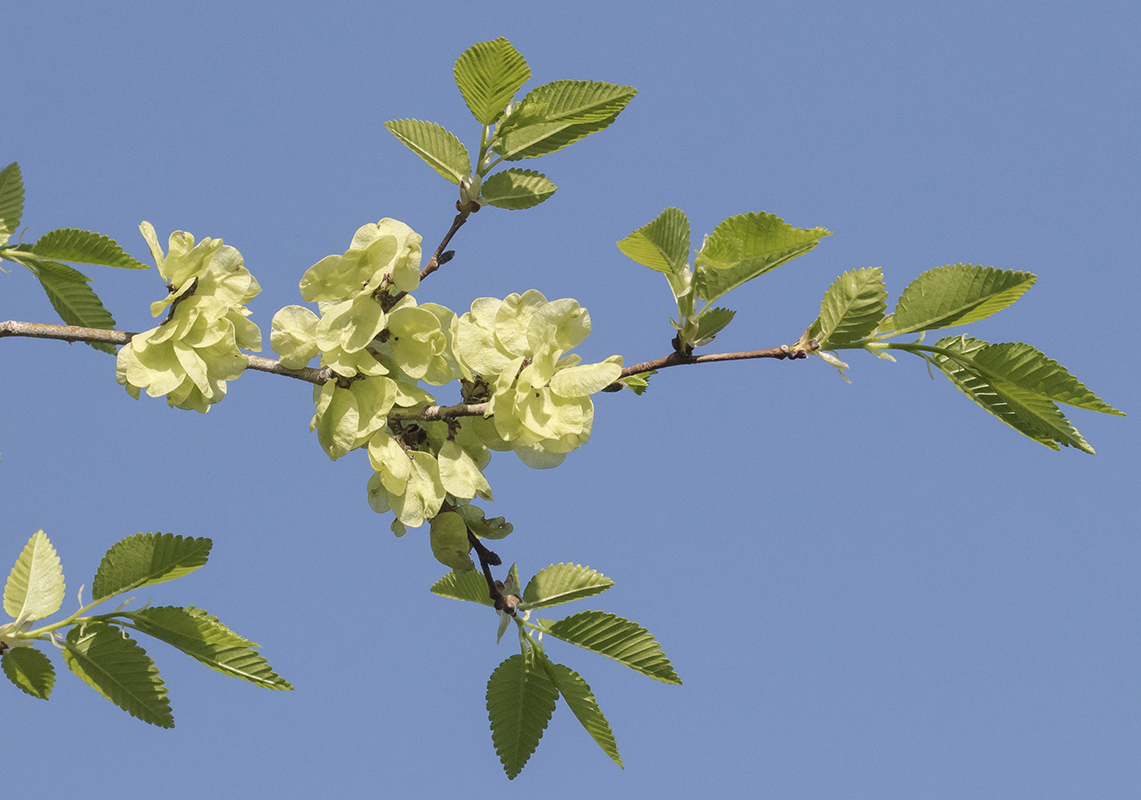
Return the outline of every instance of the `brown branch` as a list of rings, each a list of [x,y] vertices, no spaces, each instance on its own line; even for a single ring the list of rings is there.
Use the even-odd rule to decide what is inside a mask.
[[[742,360],[767,358],[779,360],[802,359],[818,347],[814,339],[804,344],[798,344],[793,346],[783,345],[777,347],[751,351],[687,356],[675,351],[668,355],[652,361],[643,362],[623,369],[619,376],[619,380],[607,387],[602,391],[617,391],[623,388],[619,381],[636,374],[659,370],[674,366]]]

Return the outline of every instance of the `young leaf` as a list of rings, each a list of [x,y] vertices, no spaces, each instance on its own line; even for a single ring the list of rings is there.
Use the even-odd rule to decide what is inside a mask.
[[[388,121],[383,125],[403,143],[419,156],[440,175],[457,185],[471,173],[470,157],[466,148],[455,135],[435,123],[410,119]]]
[[[133,269],[149,269],[148,265],[138,261],[125,252],[117,242],[104,235],[84,230],[66,228],[53,230],[45,234],[32,246],[31,250],[35,255],[52,260]]]
[[[509,169],[493,174],[483,181],[480,195],[487,205],[512,210],[526,209],[538,205],[553,195],[557,187],[543,175],[533,170]]]
[[[893,315],[892,327],[897,334],[940,329],[982,320],[1013,304],[1032,286],[1036,279],[1034,274],[974,265],[956,264],[930,270],[919,275],[903,292]]]
[[[45,700],[49,698],[55,679],[54,668],[46,655],[34,647],[14,647],[5,652],[0,659],[0,665],[10,681],[27,694]]]
[[[623,384],[637,395],[640,396],[645,393],[648,389],[649,378],[657,373],[655,369],[650,371],[634,374],[622,379]]]
[[[458,87],[467,105],[477,120],[485,126],[494,122],[515,94],[530,77],[530,70],[523,56],[503,37],[494,40],[478,43],[469,48],[455,62],[453,73]]]
[[[656,219],[616,243],[623,254],[638,263],[657,271],[668,274],[681,272],[687,263],[690,246],[690,226],[685,213],[676,207],[668,207]]]
[[[480,571],[470,570],[462,573],[452,571],[443,576],[430,588],[431,592],[442,597],[473,602],[488,606],[494,607],[494,601],[489,597],[488,584]]]
[[[697,345],[708,344],[716,334],[722,330],[731,322],[735,315],[735,311],[721,307],[714,307],[703,312],[698,318],[698,328],[694,340]]]
[[[535,647],[528,647],[525,653],[513,655],[499,665],[489,678],[486,698],[494,746],[510,780],[517,776],[537,747],[557,703],[558,692],[544,664],[547,659]]]
[[[190,538],[171,534],[139,533],[114,544],[103,557],[92,584],[93,599],[97,601],[116,594],[178,578],[196,570],[206,563],[212,544],[209,538]]]
[[[832,234],[824,228],[800,229],[789,225],[775,215],[763,213],[749,213],[731,217],[721,222],[707,238],[695,259],[697,296],[704,301],[712,302],[734,288],[754,278],[773,270],[794,258],[807,253],[819,243],[819,239]]]
[[[527,584],[522,597],[524,609],[532,609],[548,607],[595,595],[605,591],[615,584],[612,580],[588,567],[567,563],[560,563],[540,570]]]
[[[160,727],[173,728],[174,724],[166,689],[153,662],[139,645],[118,628],[102,622],[91,622],[84,625],[76,625],[69,630],[63,650],[63,657],[69,669],[106,698],[138,719]]]
[[[254,650],[258,645],[238,635],[205,611],[194,607],[154,607],[122,614],[134,623],[139,631],[168,643],[214,670],[247,681],[264,688],[278,690],[292,690],[292,685],[275,673],[266,660]]]
[[[4,593],[4,610],[10,616],[16,619],[23,618],[31,621],[42,619],[56,612],[61,606],[65,590],[65,584],[59,558],[48,537],[41,530],[32,535],[12,569],[7,580]]]
[[[561,149],[609,126],[637,92],[631,87],[591,81],[571,81],[563,80],[542,85],[528,93],[509,117],[501,122],[492,140],[492,148],[507,161],[538,157]]]
[[[885,314],[887,294],[880,267],[852,270],[838,277],[828,290],[821,303],[821,330],[818,339],[820,347],[855,342],[868,336],[876,329]]]
[[[11,236],[18,228],[22,216],[24,197],[24,191],[21,172],[16,162],[12,162],[0,171],[0,246],[5,245]]]
[[[564,665],[553,663],[548,659],[546,663],[550,675],[558,690],[571,710],[587,732],[611,759],[621,767],[623,766],[613,733],[589,686],[579,674]]]
[[[937,367],[962,391],[983,408],[1019,432],[1054,450],[1060,449],[1060,445],[1072,446],[1091,454],[1095,451],[1069,422],[1055,404],[1042,395],[982,371],[973,362],[974,355],[987,346],[987,342],[960,336],[941,339],[934,346],[954,352],[956,359],[939,353],[928,358]]]
[[[612,659],[647,676],[667,683],[682,684],[654,638],[647,630],[633,622],[609,613],[597,611],[584,611],[556,621],[546,628],[546,632],[554,637]]]
[[[66,265],[50,261],[36,261],[36,274],[53,307],[67,325],[110,330],[114,329],[115,321],[87,282],[89,278]],[[112,354],[116,354],[116,347],[107,343],[88,343],[91,347]]]

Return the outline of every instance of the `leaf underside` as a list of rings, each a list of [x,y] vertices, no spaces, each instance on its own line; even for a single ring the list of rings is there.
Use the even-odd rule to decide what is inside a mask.
[[[558,692],[544,663],[546,659],[535,647],[529,647],[525,653],[513,655],[499,665],[488,680],[486,699],[494,746],[508,776],[511,780],[519,774],[537,747],[557,704]]]
[[[111,702],[141,720],[160,727],[173,728],[174,723],[165,686],[151,660],[139,645],[118,628],[101,622],[92,622],[83,626],[77,625],[69,629],[62,655],[69,669]]]
[[[690,246],[690,226],[685,213],[676,207],[668,207],[653,221],[635,231],[617,243],[619,250],[625,255],[636,262],[653,270],[668,274],[679,273],[687,265]]]
[[[384,126],[398,139],[421,158],[439,174],[454,184],[458,184],[471,173],[470,157],[466,148],[456,136],[438,124],[414,119],[402,119],[385,122]]]
[[[838,277],[826,293],[821,303],[821,329],[819,347],[857,342],[874,332],[885,315],[887,294],[880,267],[851,270]]]
[[[274,672],[266,660],[253,649],[259,645],[237,634],[204,610],[192,607],[168,607],[147,608],[123,615],[132,620],[141,632],[168,643],[214,670],[249,682],[267,689],[290,690],[293,686]]]
[[[647,676],[667,683],[680,684],[681,680],[677,675],[654,638],[646,629],[633,622],[609,613],[597,611],[584,611],[556,621],[546,628],[547,633],[557,638],[612,659]]]
[[[954,352],[957,359],[940,354],[930,355],[929,360],[949,378],[953,384],[984,409],[1019,432],[1056,451],[1062,445],[1074,447],[1090,454],[1095,452],[1051,400],[1032,390],[982,372],[973,362],[973,357],[989,343],[962,336],[942,338],[935,346]]]
[[[50,660],[44,653],[32,647],[14,647],[0,657],[0,665],[10,681],[27,694],[45,700],[49,698],[55,679],[55,672]]]
[[[494,602],[489,596],[488,586],[481,572],[473,570],[460,573],[453,570],[442,577],[430,588],[431,592],[442,597],[473,602],[484,605],[494,607]]]
[[[64,264],[48,261],[35,261],[37,276],[53,307],[67,325],[109,330],[114,330],[116,322],[87,282],[89,278]],[[112,354],[116,354],[116,348],[109,343],[87,343],[95,349]]]
[[[560,694],[583,727],[606,754],[621,767],[623,766],[612,730],[601,710],[590,687],[578,673],[566,666],[548,661],[548,670]]]
[[[494,150],[507,161],[538,157],[561,149],[609,126],[637,92],[631,87],[592,81],[555,81],[535,88],[524,97],[510,117],[500,123],[492,142]]]

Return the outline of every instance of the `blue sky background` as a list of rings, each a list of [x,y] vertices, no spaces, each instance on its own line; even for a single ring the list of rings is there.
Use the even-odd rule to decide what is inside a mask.
[[[1136,798],[1141,792],[1141,546],[1137,507],[1137,417],[1069,416],[1099,453],[1053,452],[1007,429],[913,359],[891,364],[852,352],[849,387],[818,359],[678,368],[658,374],[649,393],[598,396],[593,440],[555,471],[531,472],[509,454],[495,457],[488,478],[515,533],[495,548],[526,575],[554,561],[586,563],[617,581],[610,593],[564,609],[603,608],[640,622],[656,635],[686,684],[668,687],[555,641],[548,652],[587,677],[614,729],[627,768],[613,766],[561,705],[533,759],[515,782],[505,780],[486,725],[485,680],[514,645],[494,645],[496,619],[488,610],[431,596],[426,588],[442,573],[419,530],[398,541],[365,501],[366,457],[327,461],[307,427],[312,410],[309,386],[256,372],[242,377],[206,417],[131,398],[114,381],[114,360],[81,345],[6,339],[0,346],[0,537],[7,565],[40,527],[60,551],[71,600],[113,541],[142,530],[213,538],[210,565],[136,599],[202,606],[253,640],[297,692],[269,693],[209,671],[161,644],[149,648],[170,688],[177,729],[147,727],[98,697],[62,666],[50,703],[5,689],[2,748],[25,797],[57,797],[102,786],[122,797],[492,796],[505,794],[815,798]],[[841,271],[882,265],[893,299],[922,270],[961,261],[1035,272],[1040,281],[1015,307],[966,331],[991,341],[1026,340],[1068,367],[1102,398],[1132,414],[1140,411],[1135,347],[1141,177],[1139,11],[1130,2],[565,4],[59,3],[6,8],[0,70],[5,88],[0,163],[19,160],[26,182],[25,241],[63,225],[102,231],[144,259],[140,220],[237,246],[265,291],[250,304],[264,333],[276,308],[300,302],[296,283],[308,265],[345,249],[358,226],[390,215],[411,224],[434,247],[451,223],[455,191],[380,126],[408,116],[442,123],[474,148],[479,132],[451,79],[453,60],[472,43],[505,35],[529,60],[534,80],[595,79],[636,86],[640,93],[610,129],[535,164],[561,188],[534,211],[481,211],[455,238],[456,257],[416,294],[461,311],[476,297],[535,289],[588,306],[595,330],[580,350],[589,361],[620,352],[630,364],[668,353],[670,298],[662,278],[624,258],[613,244],[672,204],[688,211],[696,242],[726,216],[756,210],[836,232],[813,252],[731,295],[738,317],[713,346],[726,352],[793,342],[818,312],[819,297]],[[124,330],[151,328],[148,304],[164,295],[158,275],[91,268],[96,288]],[[54,321],[50,305],[28,273],[0,274],[0,319]]]

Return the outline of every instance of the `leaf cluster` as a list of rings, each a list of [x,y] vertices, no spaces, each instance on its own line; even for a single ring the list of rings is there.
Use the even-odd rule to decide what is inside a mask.
[[[456,135],[435,123],[413,119],[386,121],[385,127],[444,178],[460,187],[460,209],[478,210],[483,204],[511,210],[531,208],[550,198],[558,188],[544,175],[531,169],[510,168],[491,172],[500,163],[536,158],[555,152],[609,126],[637,93],[632,87],[593,81],[558,80],[535,87],[516,103],[512,99],[532,75],[525,59],[504,37],[476,44],[464,52],[454,64],[454,78],[465,102],[482,129],[474,171],[469,151]]]
[[[8,244],[19,228],[24,208],[24,185],[18,164],[13,162],[0,171],[0,258],[25,267],[37,278],[53,307],[66,324],[85,328],[114,329],[114,319],[90,286],[91,278],[63,262],[131,269],[144,269],[148,267],[127,254],[113,239],[90,231],[67,228],[52,230],[42,236],[33,244]],[[114,346],[102,343],[88,343],[96,349],[115,354]]]
[[[503,661],[489,677],[486,696],[493,742],[509,779],[517,776],[535,751],[557,705],[560,696],[589,735],[616,764],[622,765],[615,737],[589,685],[577,672],[550,659],[542,643],[544,634],[605,657],[665,684],[682,684],[654,637],[637,623],[603,611],[582,611],[558,620],[530,619],[530,612],[600,594],[614,585],[612,580],[588,567],[562,562],[540,570],[528,582],[521,595],[514,594],[518,581],[514,565],[502,590],[513,596],[513,611],[500,610],[499,636],[514,621],[518,629],[521,652]],[[430,590],[437,595],[494,607],[485,583],[475,572],[451,572],[441,578]]]
[[[196,607],[145,607],[131,612],[121,607],[105,614],[87,614],[92,607],[133,590],[182,577],[204,566],[213,543],[208,539],[183,537],[170,534],[141,533],[122,540],[111,547],[101,561],[91,585],[93,601],[58,622],[33,629],[32,624],[60,611],[65,590],[62,568],[57,553],[43,530],[32,535],[10,572],[4,591],[4,610],[14,621],[0,626],[0,666],[12,684],[33,697],[48,700],[55,681],[54,667],[46,655],[32,645],[36,641],[50,641],[61,650],[66,667],[108,700],[139,719],[164,728],[175,726],[164,682],[146,651],[127,632],[131,629],[171,645],[214,670],[271,690],[293,689],[256,650],[258,645],[236,634],[215,617]]]

